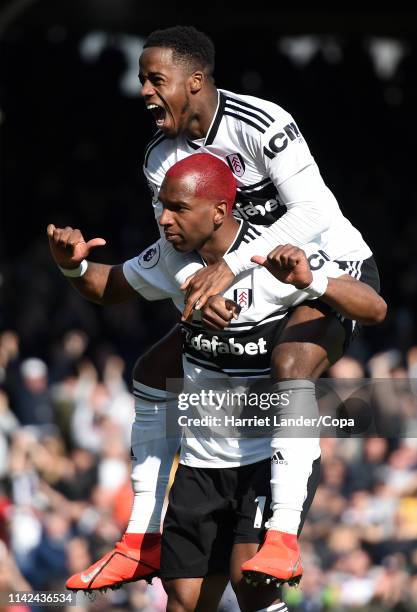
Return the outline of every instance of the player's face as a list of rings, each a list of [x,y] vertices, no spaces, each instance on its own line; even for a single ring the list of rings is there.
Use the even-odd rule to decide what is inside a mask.
[[[183,252],[198,250],[211,238],[215,230],[214,217],[216,213],[216,203],[211,200],[194,196],[195,184],[192,179],[189,181],[171,177],[166,177],[161,187],[159,198],[163,205],[163,212],[159,222],[164,231],[167,241],[171,243],[176,250]]]
[[[191,117],[190,90],[191,83],[193,78],[185,64],[175,63],[172,58],[173,50],[168,48],[150,47],[144,50],[139,60],[139,78],[142,85],[141,94],[148,110],[152,113],[157,127],[169,138],[174,138],[186,129]]]

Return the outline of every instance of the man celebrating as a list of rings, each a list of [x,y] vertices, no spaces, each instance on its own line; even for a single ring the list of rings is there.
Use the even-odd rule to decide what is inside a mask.
[[[278,245],[290,244],[300,246],[314,240],[321,248],[312,266],[322,266],[327,254],[354,277],[363,280],[378,290],[378,273],[370,250],[359,233],[342,214],[334,197],[325,184],[295,121],[285,110],[271,102],[218,89],[213,81],[214,47],[209,37],[191,27],[178,26],[152,33],[146,42],[140,61],[141,94],[158,130],[145,151],[144,170],[152,192],[156,219],[163,213],[159,190],[167,171],[178,161],[198,151],[212,153],[224,161],[232,170],[238,185],[233,215],[252,224],[239,247],[205,268],[176,248],[175,237],[168,241],[163,233],[159,249],[170,273],[187,288],[186,319],[198,300],[202,306],[208,293],[220,293],[231,284],[235,276],[251,268],[253,255],[265,256]],[[290,387],[293,394],[315,406],[315,390],[311,380],[317,378],[341,355],[358,328],[350,318],[339,319],[326,304],[317,300],[299,306],[293,310],[273,351],[271,377],[284,391]],[[134,498],[130,521],[121,545],[127,556],[138,561],[133,571],[117,553],[102,571],[103,584],[114,586],[147,576],[146,563],[154,562],[154,551],[160,529],[160,516],[168,477],[175,450],[164,443],[157,450],[155,441],[150,446],[144,434],[132,475]],[[141,431],[159,427],[157,416],[175,400],[166,390],[166,379],[181,377],[181,332],[177,327],[137,362],[133,376],[136,407],[135,429],[139,438]],[[272,453],[285,453],[289,472],[272,465],[274,515],[270,522],[267,543],[273,547],[277,566],[270,568],[274,577],[284,579],[287,574],[278,569],[291,553],[294,563],[298,560],[298,548],[286,544],[289,540],[284,534],[295,536],[299,532],[303,498],[302,493],[295,506],[289,492],[293,465],[303,461],[305,483],[316,458],[305,450],[301,457],[297,446],[282,437]],[[84,588],[80,578],[67,584]],[[261,567],[258,557],[252,569]],[[94,571],[95,564],[84,573]],[[187,280],[196,271],[195,279]]]
[[[210,606],[219,598],[230,573],[242,609],[253,610],[276,602],[276,591],[268,587],[254,593],[242,580],[240,567],[256,553],[263,533],[264,518],[268,518],[270,465],[270,441],[261,438],[233,440],[186,436],[182,443],[180,465],[171,494],[163,535],[161,574],[169,596],[168,609],[189,610],[201,605],[206,593],[211,595]],[[288,308],[309,298],[319,277],[324,289],[322,299],[345,315],[367,323],[379,322],[385,315],[385,303],[370,287],[352,279],[333,263],[326,261],[320,272],[312,273],[304,252],[289,245],[280,248],[265,261],[243,274],[224,296],[209,299],[201,318],[215,329],[237,314],[231,305],[236,291],[247,286],[253,298],[236,323],[222,332],[205,330],[199,322],[184,323],[185,337],[183,350],[184,390],[209,389],[214,378],[225,391],[243,383],[246,388],[255,380],[268,374],[271,353],[275,345],[277,335],[285,326]],[[174,165],[167,173],[159,193],[163,208],[159,222],[166,238],[179,252],[192,254],[194,262],[215,263],[226,253],[238,248],[251,231],[251,225],[230,215],[235,196],[236,182],[226,165],[217,158],[204,153],[191,156]],[[140,293],[149,299],[172,298],[179,309],[183,308],[183,296],[161,256],[161,240],[122,266],[108,266],[84,261],[91,248],[104,244],[104,239],[96,238],[86,243],[78,230],[56,228],[50,224],[48,231],[52,255],[72,284],[86,297],[100,303],[116,303]],[[141,563],[127,555],[122,545],[107,555],[87,576],[80,575],[85,589],[102,588],[103,568],[117,555],[134,569]],[[302,510],[302,522],[314,494],[318,479],[311,473],[307,486],[308,492]],[[297,469],[294,465],[292,495],[298,496],[305,483],[297,481]],[[155,544],[153,565],[146,560],[148,578],[157,572],[158,562]],[[286,576],[289,582],[296,582],[301,574],[297,569]],[[150,431],[149,442],[162,438],[161,431]],[[216,346],[223,345],[223,350],[208,350],[216,338]],[[135,457],[139,449],[133,434],[132,444]],[[270,272],[285,282],[275,282]],[[244,350],[225,350],[233,345]],[[262,511],[256,500],[264,499]],[[318,446],[318,439],[312,439],[311,444]],[[286,543],[291,548],[295,541]]]

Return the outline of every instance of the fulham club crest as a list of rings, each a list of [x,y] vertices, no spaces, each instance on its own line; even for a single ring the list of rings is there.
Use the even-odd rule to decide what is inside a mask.
[[[252,289],[248,288],[239,288],[234,290],[234,295],[233,299],[241,308],[241,312],[246,311],[252,304]]]
[[[244,161],[242,157],[239,153],[234,153],[226,156],[226,160],[231,170],[235,176],[240,177],[244,176],[245,170],[245,165]]]

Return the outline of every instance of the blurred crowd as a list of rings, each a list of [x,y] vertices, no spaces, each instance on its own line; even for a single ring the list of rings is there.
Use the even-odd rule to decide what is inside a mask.
[[[23,357],[20,352],[18,335],[9,329],[0,335],[0,590],[63,590],[66,577],[85,568],[118,541],[127,523],[131,502],[129,437],[134,410],[123,359],[115,353],[109,353],[100,365],[88,356],[88,336],[75,328],[67,332],[47,362],[38,356]],[[364,364],[352,356],[343,357],[328,373],[328,380],[374,381],[372,411],[383,419],[384,436],[366,436],[366,432],[345,431],[340,437],[322,437],[322,481],[304,528],[302,542],[305,571],[300,589],[288,589],[283,596],[292,610],[302,612],[346,611],[355,610],[366,612],[394,610],[408,612],[417,609],[417,438],[412,437],[417,425],[417,395],[415,385],[417,351],[415,347],[409,350],[402,364],[394,351],[378,353]],[[83,609],[102,610],[133,609],[148,612],[164,610],[165,596],[159,580],[155,580],[152,588],[140,583],[98,597],[94,603],[79,595],[79,604]],[[236,601],[228,591],[221,605],[222,612],[237,612]]]
[[[38,357],[20,358],[18,335],[10,330],[0,335],[0,518],[0,590],[26,590],[18,584],[27,584],[36,591],[63,590],[66,577],[87,567],[118,540],[128,521],[132,499],[130,480],[130,430],[134,415],[133,398],[123,377],[125,364],[117,354],[108,354],[100,370],[86,355],[87,335],[79,330],[70,330],[64,337],[55,358],[48,363]],[[133,609],[162,610],[165,599],[162,588],[153,588],[159,599],[152,604],[144,585],[137,585],[114,600]]]

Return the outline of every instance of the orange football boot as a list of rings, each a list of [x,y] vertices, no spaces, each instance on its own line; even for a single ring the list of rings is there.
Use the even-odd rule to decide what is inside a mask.
[[[115,589],[120,588],[123,584],[143,579],[150,583],[154,577],[158,575],[160,566],[161,534],[157,533],[139,534],[138,547],[132,548],[127,545],[125,534],[120,542],[116,543],[115,548],[106,554],[84,571],[70,577],[66,583],[66,588],[74,591],[79,590],[90,592],[94,590],[104,590],[108,588]]]
[[[303,571],[298,543],[296,535],[286,533],[270,529],[267,531],[264,543],[256,554],[242,565],[241,570],[246,580],[256,586],[259,583],[268,584],[275,583],[277,587],[284,583],[294,586],[298,585],[301,579]]]

